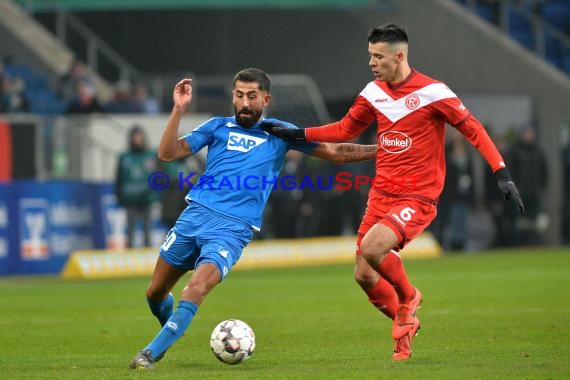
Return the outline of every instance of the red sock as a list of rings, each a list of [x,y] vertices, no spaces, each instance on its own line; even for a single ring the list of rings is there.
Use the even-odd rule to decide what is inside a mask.
[[[374,287],[370,289],[365,291],[369,298],[369,302],[370,302],[380,311],[393,320],[396,315],[399,302],[398,297],[393,286],[389,282],[384,279],[380,277],[379,281],[377,283]]]
[[[414,296],[415,292],[408,279],[401,259],[399,256],[391,252],[389,252],[384,258],[378,268],[379,274],[389,282],[394,288],[398,296],[400,302],[409,302]]]

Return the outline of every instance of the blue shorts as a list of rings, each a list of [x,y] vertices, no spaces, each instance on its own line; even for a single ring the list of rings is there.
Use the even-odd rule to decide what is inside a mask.
[[[223,280],[241,256],[242,250],[252,239],[252,228],[244,222],[224,216],[196,203],[191,203],[181,214],[175,225],[169,232],[160,248],[160,257],[174,267],[184,270],[192,270],[205,263],[211,263],[217,266]]]

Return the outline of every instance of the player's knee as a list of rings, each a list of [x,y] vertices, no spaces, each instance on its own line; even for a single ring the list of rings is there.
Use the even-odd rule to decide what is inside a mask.
[[[371,245],[369,244],[362,244],[360,248],[360,251],[362,256],[370,265],[374,267],[378,263],[380,262],[380,258],[381,256],[380,252]]]
[[[363,258],[374,268],[378,266],[382,260],[383,256],[388,252],[389,252],[391,247],[387,245],[380,241],[374,242],[370,239],[366,240],[366,239],[362,241],[360,247],[360,251]]]
[[[151,300],[157,302],[164,300],[169,294],[171,292],[167,289],[158,287],[152,283],[147,287],[146,292],[146,297]]]
[[[371,288],[369,287],[374,286],[377,275],[377,274],[369,272],[370,271],[364,271],[356,269],[354,273],[354,278],[356,282],[361,288],[366,289]]]

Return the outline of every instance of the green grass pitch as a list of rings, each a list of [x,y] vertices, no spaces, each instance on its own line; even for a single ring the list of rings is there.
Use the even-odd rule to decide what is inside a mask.
[[[414,340],[412,360],[400,363],[391,362],[391,324],[371,306],[353,281],[351,265],[246,271],[236,271],[206,299],[185,337],[174,345],[152,373],[135,372],[127,368],[132,356],[158,332],[158,323],[147,309],[144,296],[148,278],[87,281],[65,281],[53,277],[0,279],[0,378],[8,379],[403,379],[570,379],[570,253],[569,249],[497,252],[475,255],[449,255],[441,259],[405,262],[410,278],[424,292],[424,302],[419,314],[422,324],[421,334]],[[251,360],[237,366],[228,366],[216,360],[209,349],[209,336],[216,323],[229,318],[242,319],[252,326],[257,336],[257,348]]]

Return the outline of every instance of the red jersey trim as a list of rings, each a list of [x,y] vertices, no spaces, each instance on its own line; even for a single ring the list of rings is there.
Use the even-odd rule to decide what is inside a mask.
[[[397,90],[412,80],[415,76],[417,72],[415,69],[411,69],[411,73],[402,81],[394,84],[386,82],[386,84],[389,88],[393,90]]]

